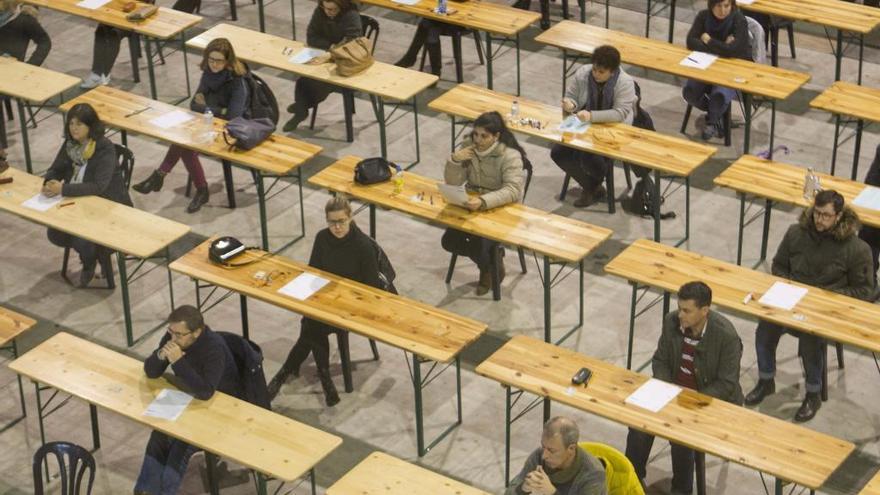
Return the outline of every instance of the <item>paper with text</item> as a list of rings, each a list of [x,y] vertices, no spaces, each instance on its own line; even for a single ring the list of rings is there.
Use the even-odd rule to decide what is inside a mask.
[[[326,53],[326,51],[319,49],[306,47],[308,48],[304,48],[288,59],[291,63],[300,64],[304,64],[308,62],[316,57],[320,56]]]
[[[775,282],[767,292],[760,298],[759,303],[785,310],[790,310],[807,294],[808,289],[781,282]]]
[[[329,280],[323,278],[316,275],[304,272],[286,284],[278,290],[279,293],[300,300],[305,300],[329,283]]]
[[[167,420],[174,421],[179,417],[193,399],[191,395],[177,390],[167,389],[162,389],[155,399],[149,404],[143,415]]]
[[[688,56],[681,60],[680,65],[694,68],[704,70],[710,66],[718,59],[717,55],[697,51],[693,51]]]
[[[446,202],[455,205],[464,207],[468,204],[469,196],[464,186],[455,186],[447,184],[438,183],[438,187],[439,191]]]
[[[581,133],[585,132],[589,127],[591,122],[584,122],[579,119],[576,115],[568,115],[560,124],[558,128],[561,132]]]
[[[650,379],[624,400],[625,402],[654,412],[658,412],[681,392],[681,387],[660,380]]]
[[[150,120],[149,124],[165,129],[171,128],[193,119],[194,115],[181,110],[175,110]]]
[[[80,7],[93,10],[101,7],[110,2],[112,0],[84,0],[76,4],[76,5]]]
[[[58,195],[53,197],[48,197],[40,193],[39,193],[23,202],[22,206],[38,211],[44,212],[47,211],[58,204],[62,200],[62,196]]]
[[[880,188],[870,186],[866,186],[854,199],[852,202],[853,205],[868,209],[876,210],[880,210]]]

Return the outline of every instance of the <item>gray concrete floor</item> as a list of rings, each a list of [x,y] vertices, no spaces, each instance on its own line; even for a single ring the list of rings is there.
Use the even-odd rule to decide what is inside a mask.
[[[489,334],[463,353],[464,424],[423,458],[416,457],[412,391],[403,352],[380,344],[381,361],[370,361],[365,338],[352,337],[356,390],[333,409],[325,409],[311,360],[304,366],[302,378],[285,386],[275,404],[278,412],[344,437],[344,445],[318,466],[318,483],[322,491],[372,450],[382,450],[495,493],[503,488],[503,388],[471,371],[486,355],[514,334],[542,335],[541,287],[534,264],[526,275],[515,272],[515,257],[509,257],[502,302],[475,296],[476,269],[461,262],[450,285],[443,282],[449,256],[438,245],[442,230],[396,213],[380,211],[378,237],[396,266],[401,294],[489,323]],[[62,252],[47,243],[43,228],[10,215],[0,215],[0,260],[0,302],[40,320],[38,327],[20,340],[25,350],[63,329],[140,358],[152,351],[160,336],[154,333],[132,349],[125,349],[119,291],[73,289],[59,278]],[[549,159],[547,146],[537,141],[524,140],[535,170],[527,205],[614,229],[613,237],[586,260],[586,325],[566,346],[622,366],[625,362],[629,291],[626,281],[603,274],[603,265],[633,240],[651,236],[652,222],[621,212],[610,216],[600,207],[581,210],[557,199],[562,176]],[[829,400],[807,427],[855,442],[859,450],[824,486],[823,493],[855,493],[875,470],[878,456],[877,369],[869,353],[847,348],[845,371],[831,359]],[[832,82],[834,60],[820,30],[806,26],[797,36],[797,60],[788,59],[787,45],[782,48],[781,66],[813,74],[810,83],[779,106],[776,142],[792,149],[782,161],[829,171],[834,118],[809,108],[808,102]],[[191,225],[194,232],[172,247],[176,256],[210,235],[231,234],[255,244],[259,238],[255,190],[246,171],[235,170],[238,209],[226,209],[219,163],[204,159],[213,198],[197,215],[185,214],[183,167],[168,176],[164,191],[144,197],[133,192],[136,207]],[[734,146],[724,148],[694,176],[692,233],[687,249],[732,262],[736,251],[737,200],[731,191],[713,188],[712,179],[742,153],[742,128],[734,129]],[[321,107],[314,131],[302,128],[294,136],[321,145],[325,151],[303,168],[308,176],[345,154],[378,156],[378,130],[365,97],[358,97],[354,143],[345,143],[341,98],[333,94]],[[99,467],[96,493],[130,493],[149,431],[138,424],[101,411],[103,448],[96,454]],[[32,385],[26,387],[28,419],[0,435],[0,493],[31,493],[30,457],[40,443]],[[55,44],[44,66],[84,78],[90,70],[93,23],[48,11],[41,17]],[[420,97],[421,174],[441,177],[443,159],[449,154],[449,118],[427,110],[426,103],[454,85],[449,43],[443,81]],[[267,374],[274,374],[298,334],[299,317],[258,302],[250,303],[251,335],[265,349]],[[560,53],[531,41],[540,31],[535,26],[523,33],[523,97],[554,103],[560,93]],[[661,132],[676,135],[685,106],[680,96],[681,80],[631,67],[642,88],[645,104]],[[789,421],[800,403],[802,374],[793,337],[780,344],[779,392],[759,407],[759,411]],[[138,334],[157,325],[170,309],[165,273],[155,269],[132,288],[134,319]],[[381,20],[377,59],[393,63],[405,50],[414,30],[414,18],[370,7],[364,12]],[[762,480],[753,470],[709,457],[709,493],[762,494]],[[46,421],[48,437],[90,445],[87,408],[75,399]],[[438,433],[454,416],[454,380],[447,372],[432,385],[426,400],[428,436]],[[61,116],[43,111],[38,129],[30,131],[36,170],[45,170],[60,144]],[[553,413],[573,415],[581,426],[583,438],[624,448],[626,430],[621,425],[556,405]],[[269,203],[273,246],[299,231],[295,189],[289,189]],[[322,207],[328,193],[305,185],[306,237],[284,253],[306,261],[314,234],[323,227]],[[536,410],[514,425],[512,446],[514,471],[539,441],[541,417]],[[576,280],[568,279],[553,291],[553,322],[557,335],[576,321]],[[641,363],[650,358],[659,332],[660,311],[656,306],[637,322],[635,361]],[[173,52],[157,70],[162,99],[185,93],[182,54]],[[144,179],[159,162],[167,146],[135,135],[128,140],[137,157],[134,180]],[[745,344],[741,383],[746,390],[755,383],[754,320],[730,314]],[[411,161],[415,151],[411,118],[404,117],[389,128],[390,158]],[[611,8],[611,28],[644,34],[644,3],[624,2]],[[659,441],[649,467],[650,493],[667,493],[671,474],[667,443]],[[238,304],[231,298],[207,313],[207,321],[216,328],[238,332]],[[146,71],[140,84],[134,84],[125,45],[111,84],[147,96]],[[0,420],[11,417],[17,406],[14,376],[8,370],[0,372]],[[291,17],[287,1],[267,4],[268,32],[288,36]],[[682,235],[684,199],[681,190],[668,199],[664,209],[678,212],[680,219],[663,221],[665,243]],[[515,87],[515,61],[510,51],[496,63],[496,89],[512,93]],[[293,83],[291,76],[260,68],[284,107],[292,99]],[[772,217],[770,255],[799,211],[781,207]],[[466,81],[485,84],[485,74],[469,41],[464,46]],[[205,22],[190,35],[227,19],[226,1],[204,1]],[[764,110],[754,123],[753,150],[767,148],[770,115]],[[182,493],[203,493],[198,455],[190,466]],[[177,304],[195,302],[192,282],[176,275],[173,284]],[[678,10],[676,41],[681,43],[697,7],[687,3]],[[864,84],[880,87],[876,49],[868,49]],[[880,139],[871,127],[863,140],[861,178]],[[12,163],[23,164],[18,122],[9,124]],[[747,230],[746,263],[756,262],[760,231],[756,225]],[[296,22],[301,38],[315,2],[298,2]],[[256,8],[242,1],[238,24],[257,29]],[[841,170],[848,175],[852,156],[852,140],[840,147]],[[602,25],[604,4],[589,3],[588,22]],[[652,21],[652,37],[665,39],[666,18]],[[846,79],[854,80],[855,61],[845,60]],[[251,493],[250,485],[239,485],[223,493]],[[190,55],[191,80],[196,81],[197,57]],[[623,194],[623,173],[617,168],[618,195]],[[334,366],[335,380],[341,385],[340,368]],[[553,4],[554,19],[560,18],[559,4]],[[699,134],[693,121],[687,135]],[[308,492],[305,484],[294,493]]]

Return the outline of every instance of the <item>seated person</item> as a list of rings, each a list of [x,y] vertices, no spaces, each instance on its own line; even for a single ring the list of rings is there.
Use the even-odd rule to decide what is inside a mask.
[[[102,85],[110,84],[110,74],[118,55],[122,38],[131,36],[133,32],[102,24],[98,24],[94,34],[93,59],[91,73],[79,86],[84,89],[90,89]],[[199,0],[177,0],[171,9],[189,13],[194,13]],[[140,0],[144,3],[154,4],[156,0]]]
[[[873,264],[873,271],[874,285],[877,286],[877,272],[880,267],[880,262],[878,262],[878,256],[880,256],[880,228],[867,226],[863,226],[859,232],[859,237],[868,244],[871,249]],[[880,187],[880,145],[878,145],[876,150],[874,159],[864,180],[865,184],[876,187]]]
[[[583,66],[577,70],[566,90],[566,95],[562,102],[562,112],[574,114],[583,122],[623,122],[631,125],[635,116],[638,100],[633,79],[620,66],[620,52],[610,44],[595,48],[592,58],[592,64]],[[551,159],[579,184],[582,189],[581,195],[573,204],[577,207],[586,207],[604,199],[606,192],[603,183],[612,164],[611,160],[605,157],[579,150],[557,143],[551,150]]]
[[[459,33],[469,31],[468,28],[425,18],[422,18],[419,22],[418,26],[410,45],[403,57],[395,63],[396,66],[408,68],[413,66],[422,47],[426,45],[427,52],[432,74],[440,77],[442,70],[442,48],[440,40],[440,36],[444,35],[449,36]]]
[[[193,306],[183,305],[173,310],[167,320],[169,325],[157,348],[144,360],[144,372],[147,377],[153,379],[161,377],[170,366],[181,388],[198,400],[208,400],[218,391],[238,397],[241,387],[238,370],[233,357],[222,336],[212,331],[205,323],[201,312]],[[199,448],[154,430],[147,444],[144,460],[134,488],[135,495],[172,495],[177,493],[190,458]]]
[[[721,57],[751,60],[751,51],[747,22],[744,16],[737,8],[734,0],[708,0],[708,10],[703,10],[698,13],[687,36],[687,49],[715,54]],[[688,80],[683,90],[683,97],[691,105],[707,113],[706,122],[701,137],[705,140],[723,136],[723,117],[731,102],[736,96],[736,90],[692,80]]]
[[[20,61],[25,61],[28,46],[31,41],[35,42],[36,48],[32,54],[27,60],[28,64],[40,66],[47,56],[51,48],[51,41],[48,35],[38,21],[38,12],[35,7],[28,5],[22,5],[18,0],[0,0],[0,56],[4,55],[13,57]]]
[[[857,213],[844,204],[844,196],[833,190],[824,190],[816,194],[813,205],[804,211],[798,222],[789,227],[772,261],[771,270],[773,275],[811,286],[820,288],[863,300],[872,300],[876,296],[870,247],[857,236],[860,225]],[[760,379],[754,389],[747,394],[744,402],[748,405],[758,405],[766,396],[775,393],[776,349],[782,334],[791,333],[799,339],[798,354],[802,359],[806,379],[804,400],[795,415],[795,421],[804,422],[812,419],[820,408],[824,357],[821,337],[811,334],[796,332],[772,322],[761,320],[757,327],[755,345]]]
[[[526,155],[498,112],[488,112],[480,115],[474,122],[471,136],[463,144],[461,148],[453,153],[446,162],[444,176],[446,183],[452,185],[466,184],[467,190],[478,194],[471,196],[467,208],[472,211],[486,210],[521,201],[524,186],[523,165]],[[488,239],[454,229],[448,227],[441,240],[443,248],[452,253],[468,257],[476,263],[481,273],[476,293],[481,296],[491,289],[491,263],[494,258],[492,252],[500,248],[499,243]],[[504,264],[502,260],[503,252],[499,252],[497,262],[499,266],[499,285],[505,276]]]
[[[114,144],[104,136],[104,127],[93,107],[88,104],[81,103],[73,106],[66,114],[65,140],[44,178],[42,193],[50,198],[56,196],[71,197],[94,195],[131,206],[131,202],[117,161]],[[79,287],[87,287],[95,276],[96,265],[100,260],[103,276],[112,281],[112,267],[109,250],[92,242],[49,227],[47,234],[49,239],[54,245],[73,248],[78,254],[83,266],[79,281]]]
[[[352,40],[363,35],[363,31],[360,16],[355,5],[349,0],[320,0],[314,11],[307,28],[307,46],[324,50],[329,50],[332,45]],[[340,90],[339,86],[300,76],[296,81],[294,102],[287,107],[287,111],[294,115],[283,125],[283,132],[294,132],[299,124],[309,116],[309,110],[325,100],[331,93]]]
[[[504,493],[508,495],[607,495],[605,468],[599,460],[579,447],[579,431],[576,423],[567,417],[557,416],[547,421],[543,427],[541,446],[531,453],[526,460],[520,473],[512,480]]]
[[[694,281],[682,285],[678,293],[678,310],[666,315],[657,348],[652,359],[652,366],[654,378],[692,389],[719,399],[739,405],[743,400],[739,379],[742,343],[732,323],[721,314],[711,309],[712,291],[704,282]],[[692,494],[693,489],[695,462],[695,451],[670,441],[673,474],[672,483],[672,495]],[[630,428],[627,437],[626,453],[640,479],[644,480],[646,476],[646,467],[654,440],[653,435]]]
[[[203,112],[210,108],[214,116],[223,118],[228,121],[240,116],[249,117],[249,104],[248,85],[244,78],[247,73],[247,68],[236,56],[231,43],[226,38],[216,38],[207,44],[200,67],[203,71],[199,85],[190,104],[192,111]],[[187,213],[195,213],[210,199],[206,178],[197,152],[178,145],[171,145],[158,169],[154,170],[149,178],[131,187],[136,191],[142,194],[159,191],[163,186],[165,177],[181,159],[196,189],[194,196],[186,209]]]

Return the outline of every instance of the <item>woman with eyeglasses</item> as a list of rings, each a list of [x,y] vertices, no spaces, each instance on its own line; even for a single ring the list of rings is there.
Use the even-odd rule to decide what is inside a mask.
[[[325,206],[325,214],[328,227],[318,233],[315,239],[309,262],[309,266],[352,280],[375,287],[380,288],[379,270],[376,249],[370,237],[360,230],[353,220],[351,206],[347,198],[339,195],[330,199]],[[291,375],[298,377],[301,365],[311,352],[314,357],[327,406],[332,407],[340,401],[339,397],[329,371],[329,337],[332,333],[345,331],[308,318],[303,318],[301,333],[280,370],[271,380],[268,387],[270,398],[274,398],[282,386]]]
[[[461,148],[453,153],[446,162],[444,177],[447,184],[454,185],[466,184],[466,188],[472,195],[466,208],[471,211],[487,210],[521,201],[524,186],[523,173],[523,164],[526,159],[526,154],[506,125],[499,112],[488,112],[481,115],[475,120],[470,138],[466,140]],[[442,247],[451,253],[468,257],[477,264],[480,274],[476,295],[486,294],[491,287],[492,260],[498,264],[499,285],[505,274],[502,250],[498,242],[450,228],[442,236]]]
[[[200,67],[203,71],[199,85],[189,106],[192,110],[200,113],[210,109],[215,117],[220,117],[228,121],[240,116],[248,117],[248,88],[244,77],[247,73],[247,66],[237,59],[233,47],[228,39],[218,37],[207,44]],[[177,145],[172,145],[167,152],[160,166],[145,180],[131,187],[142,194],[159,191],[163,186],[165,176],[172,170],[179,160],[182,160],[196,191],[186,210],[189,213],[196,213],[209,199],[207,182],[197,152]]]

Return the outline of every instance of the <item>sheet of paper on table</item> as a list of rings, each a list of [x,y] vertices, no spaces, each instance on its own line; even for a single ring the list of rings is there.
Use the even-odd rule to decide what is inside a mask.
[[[191,395],[181,391],[169,389],[162,389],[153,401],[148,406],[143,415],[167,420],[174,421],[179,417],[193,399]]]
[[[58,204],[62,200],[62,196],[47,197],[41,193],[39,193],[23,202],[22,206],[38,211],[44,212],[47,211]]]
[[[697,51],[693,51],[688,56],[681,60],[680,65],[693,68],[704,70],[711,66],[719,57],[716,55]]]
[[[681,392],[681,387],[660,380],[650,379],[624,400],[625,402],[654,412],[658,412]]]
[[[880,188],[870,186],[866,186],[854,199],[852,202],[853,205],[868,209],[876,210],[880,210]]]
[[[310,48],[306,47],[301,50],[288,59],[291,63],[300,64],[304,64],[308,62],[314,58],[322,55],[326,53],[326,51],[320,49],[314,48]]]
[[[759,303],[785,310],[792,310],[795,306],[809,291],[805,288],[796,286],[782,282],[775,282],[767,292],[759,299]]]
[[[586,132],[590,125],[590,123],[581,121],[576,115],[568,115],[560,124],[558,128],[561,132],[581,133]]]
[[[278,290],[279,293],[300,300],[305,300],[329,283],[329,280],[323,278],[316,275],[304,272],[286,284]]]
[[[175,110],[164,114],[149,121],[150,124],[164,129],[171,128],[193,119],[193,115],[187,112],[180,110]]]
[[[113,0],[84,0],[76,4],[77,6],[88,9],[93,10],[98,9]]]

